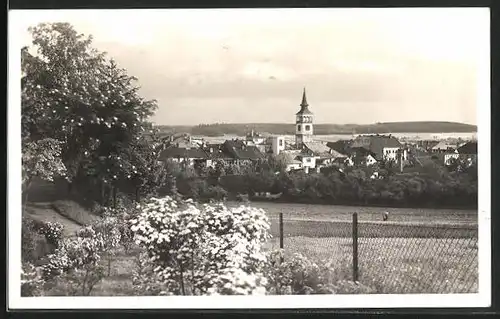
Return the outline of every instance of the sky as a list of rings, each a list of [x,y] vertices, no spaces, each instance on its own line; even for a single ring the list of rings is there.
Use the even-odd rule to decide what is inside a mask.
[[[107,53],[132,75],[138,77],[143,97],[157,100],[159,107],[152,119],[156,124],[173,125],[195,125],[204,123],[294,123],[305,86],[310,110],[315,114],[315,123],[356,124],[399,121],[452,121],[477,124],[478,85],[486,49],[489,53],[489,11],[480,8],[426,9],[407,8],[403,9],[319,9],[129,10],[27,11],[10,13],[9,19],[14,19],[20,45],[29,45],[31,40],[27,28],[41,22],[69,22],[80,32],[94,37],[93,46]]]

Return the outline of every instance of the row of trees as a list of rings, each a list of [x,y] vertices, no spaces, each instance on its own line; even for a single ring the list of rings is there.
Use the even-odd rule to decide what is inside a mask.
[[[201,168],[180,170],[184,173],[178,173],[179,193],[198,199],[216,199],[243,194],[251,196],[257,193],[266,192],[280,194],[279,200],[289,202],[320,203],[350,205],[374,205],[408,207],[477,207],[477,166],[468,164],[467,161],[458,161],[446,168],[436,163],[430,163],[409,173],[400,174],[396,165],[392,163],[385,163],[379,166],[347,168],[340,170],[332,168],[323,170],[321,173],[285,172],[283,165],[273,158],[269,160],[241,166],[218,164],[212,169]]]

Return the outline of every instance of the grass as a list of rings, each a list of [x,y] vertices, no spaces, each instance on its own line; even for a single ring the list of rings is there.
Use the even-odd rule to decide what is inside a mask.
[[[358,215],[359,222],[378,222],[382,221],[382,215],[385,211],[389,212],[389,222],[408,223],[442,224],[455,225],[462,224],[473,225],[477,225],[477,210],[430,209],[392,208],[379,207],[357,206],[326,205],[310,204],[259,202],[251,202],[250,205],[255,207],[264,209],[268,213],[271,218],[277,218],[279,213],[283,213],[284,219],[324,221],[343,221],[350,222],[355,211]],[[238,206],[242,203],[231,202],[227,203],[232,206]]]
[[[88,225],[95,221],[99,220],[101,218],[98,216],[93,214],[86,209],[82,206],[74,201],[70,200],[57,200],[50,205],[56,212],[65,217],[75,222],[80,225]]]
[[[54,210],[50,203],[29,203],[26,207],[23,213],[25,216],[39,222],[58,222],[64,226],[64,236],[69,237],[74,236],[77,230],[81,229],[81,225],[70,219],[66,217]]]
[[[365,237],[400,238],[468,238],[477,237],[477,225],[471,224],[454,225],[427,223],[381,222],[358,222],[358,237]],[[352,238],[352,222],[348,221],[317,220],[285,219],[283,221],[284,237],[306,236],[304,237],[341,237]],[[271,234],[275,237],[279,236],[279,220],[271,217]]]
[[[136,266],[137,257],[139,253],[138,249],[134,249],[127,253],[127,254],[122,251],[115,256],[112,257],[111,268],[111,274],[105,278],[95,286],[92,295],[101,296],[127,296],[136,295],[136,291],[134,289],[134,285],[132,281],[132,277]],[[105,257],[106,260],[109,257]]]

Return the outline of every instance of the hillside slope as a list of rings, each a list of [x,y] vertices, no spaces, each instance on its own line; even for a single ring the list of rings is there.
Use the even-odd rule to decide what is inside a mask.
[[[358,134],[381,133],[445,133],[456,132],[464,133],[477,131],[477,126],[468,124],[453,122],[444,122],[420,121],[418,122],[389,122],[363,125],[361,124],[315,124],[314,127],[315,134],[319,135],[338,134]],[[167,126],[163,125],[158,127],[164,132],[185,132],[193,135],[220,136],[226,134],[243,135],[247,133],[252,129],[259,132],[266,132],[272,134],[278,134],[287,135],[296,133],[294,124],[276,123],[235,123],[233,124],[206,124],[195,126]]]
[[[64,227],[64,232],[65,236],[73,236],[77,230],[81,228],[82,226],[100,218],[93,214],[79,203],[76,199],[68,195],[66,190],[63,189],[65,185],[56,185],[52,183],[40,181],[34,181],[28,193],[28,202],[22,212],[23,216],[41,222],[56,222],[61,223]]]

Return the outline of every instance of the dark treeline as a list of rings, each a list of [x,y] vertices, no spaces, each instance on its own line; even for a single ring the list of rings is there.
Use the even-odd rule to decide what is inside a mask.
[[[353,124],[315,124],[315,134],[321,135],[336,134],[357,134],[380,133],[404,133],[409,132],[428,133],[473,132],[477,131],[477,127],[473,125],[451,122],[393,122],[391,123],[380,123],[363,125]],[[185,132],[193,135],[216,136],[221,136],[225,134],[238,135],[245,135],[249,130],[253,129],[259,132],[266,132],[272,134],[290,135],[295,133],[295,129],[294,124],[274,123],[275,124],[263,123],[236,123],[232,124],[220,123],[215,124],[203,124],[195,126],[160,126],[159,128],[165,132]]]

